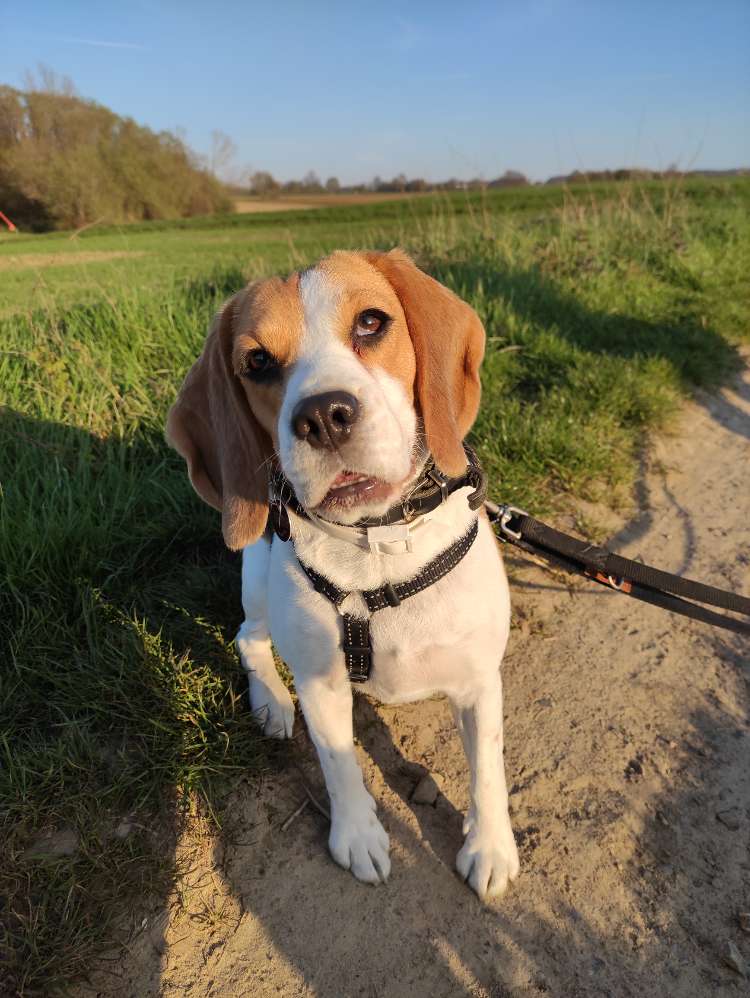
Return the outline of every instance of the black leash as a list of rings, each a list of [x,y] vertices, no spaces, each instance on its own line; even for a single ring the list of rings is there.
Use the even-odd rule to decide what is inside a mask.
[[[680,577],[624,557],[561,532],[537,520],[524,511],[510,505],[497,505],[487,500],[485,507],[500,539],[532,554],[540,556],[549,562],[570,572],[582,575],[609,588],[684,616],[743,634],[750,634],[750,622],[719,613],[698,604],[706,604],[750,617],[750,598],[732,593],[689,579]]]

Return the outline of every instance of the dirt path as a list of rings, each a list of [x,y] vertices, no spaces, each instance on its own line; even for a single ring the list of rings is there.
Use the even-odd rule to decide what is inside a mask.
[[[513,820],[521,851],[523,873],[504,900],[484,908],[452,872],[467,801],[466,767],[446,703],[436,701],[400,708],[379,708],[359,696],[355,715],[362,763],[393,845],[393,872],[387,887],[365,888],[335,866],[326,853],[327,822],[309,806],[284,831],[281,827],[305,797],[297,770],[237,796],[223,849],[191,838],[180,847],[190,872],[169,910],[142,929],[121,969],[123,995],[369,996],[659,996],[740,995],[749,984],[722,960],[731,940],[750,966],[750,937],[738,926],[737,913],[750,911],[750,740],[747,642],[587,585],[574,586],[511,558],[518,621],[505,662],[506,757]],[[678,437],[661,441],[641,485],[641,515],[611,540],[619,551],[716,584],[750,593],[750,378],[747,372],[729,389],[687,407]],[[409,802],[422,765],[441,776],[443,792],[434,807]],[[325,801],[317,765],[302,733],[299,759],[307,784]]]

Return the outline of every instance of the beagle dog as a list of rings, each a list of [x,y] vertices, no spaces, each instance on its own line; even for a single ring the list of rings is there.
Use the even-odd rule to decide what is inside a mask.
[[[510,821],[503,761],[501,662],[509,632],[509,590],[496,540],[486,516],[470,505],[471,484],[460,485],[468,463],[463,441],[477,414],[485,333],[476,313],[453,293],[417,268],[401,250],[386,252],[335,252],[301,273],[254,282],[223,305],[168,417],[167,438],[186,460],[191,483],[201,498],[221,512],[223,535],[228,548],[243,551],[242,596],[245,618],[236,640],[248,678],[251,705],[270,737],[291,738],[295,706],[274,665],[271,641],[293,672],[296,692],[321,763],[331,803],[330,851],[335,861],[366,883],[385,881],[390,873],[389,841],[355,756],[349,657],[341,620],[366,629],[371,665],[360,678],[362,691],[386,703],[404,703],[443,693],[449,699],[469,763],[471,802],[455,867],[481,899],[502,894],[520,869]],[[442,488],[444,503],[410,520],[406,503],[429,466],[460,488]],[[273,535],[268,528],[270,503],[285,515],[286,533]],[[382,612],[372,612],[368,594],[376,590],[387,594]],[[432,568],[458,549],[458,559],[442,576]]]

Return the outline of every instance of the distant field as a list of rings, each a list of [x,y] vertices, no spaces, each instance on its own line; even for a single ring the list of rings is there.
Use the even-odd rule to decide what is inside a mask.
[[[79,233],[58,232],[40,235],[0,232],[0,316],[18,309],[59,307],[64,304],[97,300],[126,286],[132,291],[161,288],[165,294],[176,295],[184,281],[197,280],[209,270],[235,268],[248,277],[288,270],[338,247],[387,247],[396,244],[422,247],[438,239],[452,242],[482,231],[495,232],[504,225],[542,227],[600,204],[622,204],[646,213],[675,202],[674,185],[653,182],[640,185],[598,183],[566,189],[562,187],[531,187],[481,192],[458,192],[390,197],[375,195],[366,203],[334,200],[313,210],[295,205],[273,211],[132,224],[125,226],[92,225]],[[721,205],[727,200],[750,205],[750,180],[720,181],[690,180],[679,185],[679,203],[695,207]]]
[[[220,302],[248,278],[305,266],[332,248],[406,246],[427,269],[474,305],[488,333],[481,414],[472,436],[490,476],[491,494],[538,512],[567,510],[578,497],[627,504],[643,443],[696,385],[715,386],[737,362],[737,342],[750,339],[750,180],[544,188],[412,198],[160,223],[88,228],[81,234],[0,236],[0,672],[0,884],[1,994],[51,994],[63,988],[151,913],[148,900],[175,876],[172,846],[182,824],[197,818],[219,822],[224,792],[238,780],[284,763],[284,750],[259,740],[248,714],[233,639],[240,617],[238,560],[223,550],[217,515],[193,496],[181,460],[163,442],[164,416]]]
[[[237,198],[234,202],[234,210],[239,213],[249,213],[315,209],[328,206],[343,206],[369,204],[397,200],[405,200],[429,196],[428,194],[417,195],[409,193],[352,193],[344,194],[284,195],[271,199],[256,197]]]

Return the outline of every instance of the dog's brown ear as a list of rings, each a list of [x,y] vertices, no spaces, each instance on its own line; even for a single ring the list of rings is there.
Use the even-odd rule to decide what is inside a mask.
[[[270,439],[255,417],[232,363],[233,323],[239,301],[246,292],[241,292],[225,304],[214,320],[201,355],[189,371],[167,418],[167,440],[186,460],[191,483],[200,497],[222,513],[222,529],[225,542],[230,549],[236,550],[256,541],[266,528],[268,496],[266,461],[272,451]]]
[[[461,442],[476,418],[481,390],[479,371],[484,352],[485,333],[477,314],[455,294],[419,269],[403,251],[397,249],[386,253],[367,253],[366,257],[390,282],[401,302],[416,355],[416,392],[429,448],[439,468],[447,474],[457,476],[465,470],[467,461]]]

